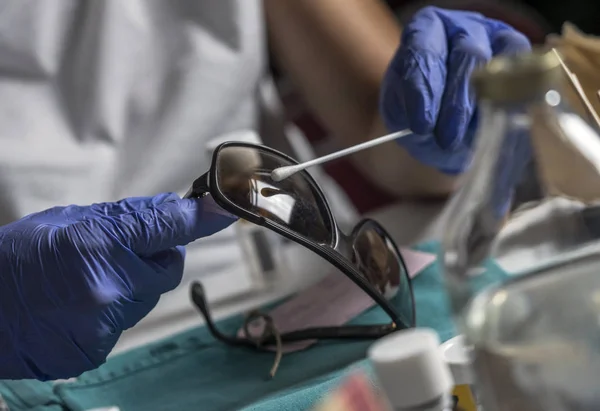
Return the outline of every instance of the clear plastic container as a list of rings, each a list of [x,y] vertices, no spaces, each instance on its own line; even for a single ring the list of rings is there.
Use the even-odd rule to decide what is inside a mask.
[[[449,367],[453,377],[455,386],[453,392],[454,397],[457,399],[457,407],[463,411],[474,411],[479,409],[476,387],[474,385],[475,379],[472,371],[471,357],[470,353],[471,349],[467,344],[463,335],[459,335],[444,342],[440,347],[444,360]]]
[[[460,190],[450,203],[452,218],[445,231],[441,256],[455,316],[460,329],[473,347],[474,365],[479,394],[486,411],[511,410],[600,410],[600,265],[600,138],[596,130],[577,114],[571,111],[562,97],[561,88],[565,85],[563,71],[553,51],[537,50],[531,54],[497,58],[473,77],[479,97],[480,119],[474,160]],[[507,276],[494,270],[477,276],[469,275],[490,256]]]

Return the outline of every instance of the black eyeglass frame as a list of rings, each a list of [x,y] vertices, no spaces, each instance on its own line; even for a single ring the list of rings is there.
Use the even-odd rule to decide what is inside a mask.
[[[195,180],[184,198],[200,198],[210,194],[218,205],[228,212],[254,224],[265,227],[305,247],[326,260],[344,274],[373,299],[391,318],[392,324],[325,327],[316,327],[285,333],[280,336],[282,342],[289,342],[316,339],[370,339],[382,337],[397,330],[415,327],[415,305],[411,281],[404,261],[395,242],[383,227],[373,219],[363,219],[355,226],[350,235],[346,235],[338,226],[323,192],[311,175],[305,171],[300,171],[318,198],[332,226],[332,245],[320,244],[273,221],[244,209],[228,199],[220,189],[217,180],[217,162],[220,150],[230,147],[251,148],[270,155],[279,157],[291,165],[298,164],[296,160],[272,148],[257,144],[242,142],[226,142],[219,145],[214,151],[209,171]],[[385,297],[382,293],[377,291],[354,266],[351,260],[352,244],[349,240],[366,225],[371,225],[388,242],[387,246],[393,250],[401,271],[400,287],[407,286],[410,299],[412,317],[411,324],[404,323],[398,311]],[[257,346],[255,342],[242,338],[224,335],[215,326],[207,305],[203,287],[200,283],[196,282],[190,288],[192,301],[204,316],[210,332],[218,339],[229,344]],[[268,344],[275,342],[274,335],[262,342]]]

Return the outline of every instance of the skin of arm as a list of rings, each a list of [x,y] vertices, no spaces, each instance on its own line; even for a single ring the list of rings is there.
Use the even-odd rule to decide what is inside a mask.
[[[269,38],[276,62],[291,79],[312,111],[330,132],[346,147],[389,133],[378,114],[379,89],[387,67],[400,43],[401,29],[388,7],[380,0],[264,0]],[[415,160],[400,146],[393,141],[353,155],[353,162],[370,181],[380,188],[399,197],[444,197],[456,188],[456,178],[445,175]]]

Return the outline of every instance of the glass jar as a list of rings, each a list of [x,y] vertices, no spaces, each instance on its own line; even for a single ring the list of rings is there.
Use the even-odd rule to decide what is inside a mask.
[[[596,130],[570,109],[562,97],[566,78],[554,51],[536,50],[532,53],[496,58],[474,75],[473,81],[479,97],[480,119],[474,161],[459,191],[449,203],[451,218],[445,231],[442,255],[445,277],[458,326],[472,346],[474,370],[485,411],[508,410],[585,410],[600,409],[600,392],[597,388],[600,365],[600,138]],[[479,275],[471,275],[489,257],[501,269]]]

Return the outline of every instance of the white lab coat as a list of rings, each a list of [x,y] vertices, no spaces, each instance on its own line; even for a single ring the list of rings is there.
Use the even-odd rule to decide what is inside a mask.
[[[0,0],[0,225],[55,205],[86,204],[171,191],[183,194],[195,178],[209,169],[204,147],[207,141],[222,134],[242,129],[262,130],[265,116],[261,95],[266,74],[265,26],[261,0],[101,0],[87,1],[65,0]],[[183,283],[178,289],[164,296],[152,314],[123,337],[137,339],[135,344],[164,336],[197,323],[198,315],[192,307],[187,294],[190,280],[211,274],[233,272],[241,257],[230,230],[189,246]]]

